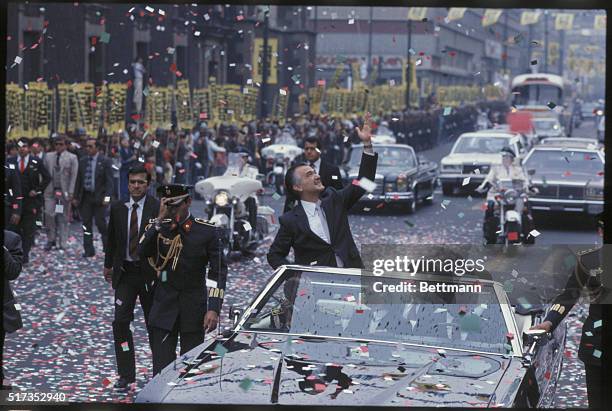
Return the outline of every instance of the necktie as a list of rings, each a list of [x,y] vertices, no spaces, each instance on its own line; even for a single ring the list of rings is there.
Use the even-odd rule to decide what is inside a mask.
[[[61,154],[60,153],[56,153],[56,167],[59,168],[59,163]]]
[[[129,240],[129,249],[130,257],[134,260],[138,259],[137,253],[138,243],[138,216],[137,211],[139,204],[135,202],[132,206],[130,221]]]
[[[331,240],[328,226],[323,214],[322,210],[319,204],[318,203],[315,210],[319,217],[324,233],[326,237],[324,240],[329,243],[331,244]]]
[[[89,156],[87,167],[86,166],[85,179],[84,186],[85,190],[89,191],[93,191],[92,171],[93,165],[93,158]]]
[[[20,164],[20,171],[23,175],[25,168],[25,164],[24,157],[21,157]]]

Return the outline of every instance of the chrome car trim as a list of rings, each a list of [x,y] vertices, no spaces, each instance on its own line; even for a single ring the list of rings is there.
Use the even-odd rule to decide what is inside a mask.
[[[561,203],[574,204],[597,205],[603,205],[603,200],[579,200],[565,199],[547,198],[531,197],[528,202],[535,203],[555,203],[559,204]]]

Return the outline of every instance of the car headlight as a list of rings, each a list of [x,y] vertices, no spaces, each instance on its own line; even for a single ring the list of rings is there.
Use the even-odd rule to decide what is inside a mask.
[[[594,199],[599,199],[603,200],[604,191],[603,187],[587,187],[586,192],[586,197]]]
[[[461,172],[462,168],[462,165],[442,165],[442,172]]]
[[[215,195],[214,201],[217,206],[222,207],[226,206],[227,205],[229,201],[229,197],[227,193],[227,192],[222,191]]]
[[[402,174],[398,176],[397,181],[397,190],[400,191],[406,191],[407,185],[407,180],[405,175]]]

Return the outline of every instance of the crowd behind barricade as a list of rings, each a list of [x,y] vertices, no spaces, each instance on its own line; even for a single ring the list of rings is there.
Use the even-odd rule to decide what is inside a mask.
[[[355,114],[343,119],[330,117],[326,115],[302,115],[291,118],[283,125],[274,120],[263,119],[241,124],[220,123],[213,127],[202,121],[191,129],[167,129],[147,130],[142,124],[130,123],[126,129],[112,134],[102,130],[97,137],[99,151],[112,161],[115,199],[127,199],[127,171],[140,161],[152,175],[151,194],[155,196],[155,189],[162,184],[175,183],[192,185],[201,179],[222,174],[225,170],[228,152],[247,151],[251,162],[264,175],[270,166],[261,155],[261,149],[267,145],[273,144],[280,135],[287,133],[295,139],[298,146],[303,146],[304,138],[316,136],[321,144],[322,155],[330,163],[340,165],[346,158],[351,145],[359,141],[354,127],[364,120],[362,116]],[[411,145],[418,151],[426,150],[454,139],[461,133],[474,130],[478,114],[483,112],[488,115],[491,123],[499,122],[504,110],[497,107],[477,107],[469,105],[452,108],[444,108],[434,105],[425,110],[409,110],[387,113],[375,113],[376,131],[393,133],[397,143]],[[79,160],[86,155],[85,142],[88,137],[82,128],[72,133],[62,134],[67,140],[67,150],[77,155]],[[55,132],[50,139],[34,138],[29,141],[33,155],[43,158],[49,152],[53,150],[53,139],[60,136]],[[6,146],[6,157],[17,156],[17,142],[9,142]]]

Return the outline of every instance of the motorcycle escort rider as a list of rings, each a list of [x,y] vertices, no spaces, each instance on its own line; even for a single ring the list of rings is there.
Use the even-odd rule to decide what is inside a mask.
[[[240,159],[239,163],[238,176],[243,177],[250,178],[256,180],[258,173],[258,169],[254,166],[249,163],[250,156],[248,150],[242,149],[244,150],[239,151]],[[251,233],[252,237],[255,233],[255,229],[257,222],[257,204],[255,196],[250,196],[244,203],[248,211],[249,215],[249,223],[252,228]]]
[[[529,191],[529,181],[521,165],[514,163],[516,155],[512,149],[508,147],[504,147],[501,151],[502,159],[502,164],[492,166],[484,181],[474,190],[479,193],[484,193],[489,185],[496,187],[499,180],[518,180],[522,181],[524,193]],[[489,189],[487,195],[487,208],[485,214],[483,225],[483,229],[485,238],[489,244],[495,243],[499,223],[494,215],[496,189]],[[516,199],[515,211],[522,216],[523,226],[523,232],[527,238],[527,233],[531,232],[533,228],[533,220],[528,209],[524,207],[524,202],[522,196]]]

